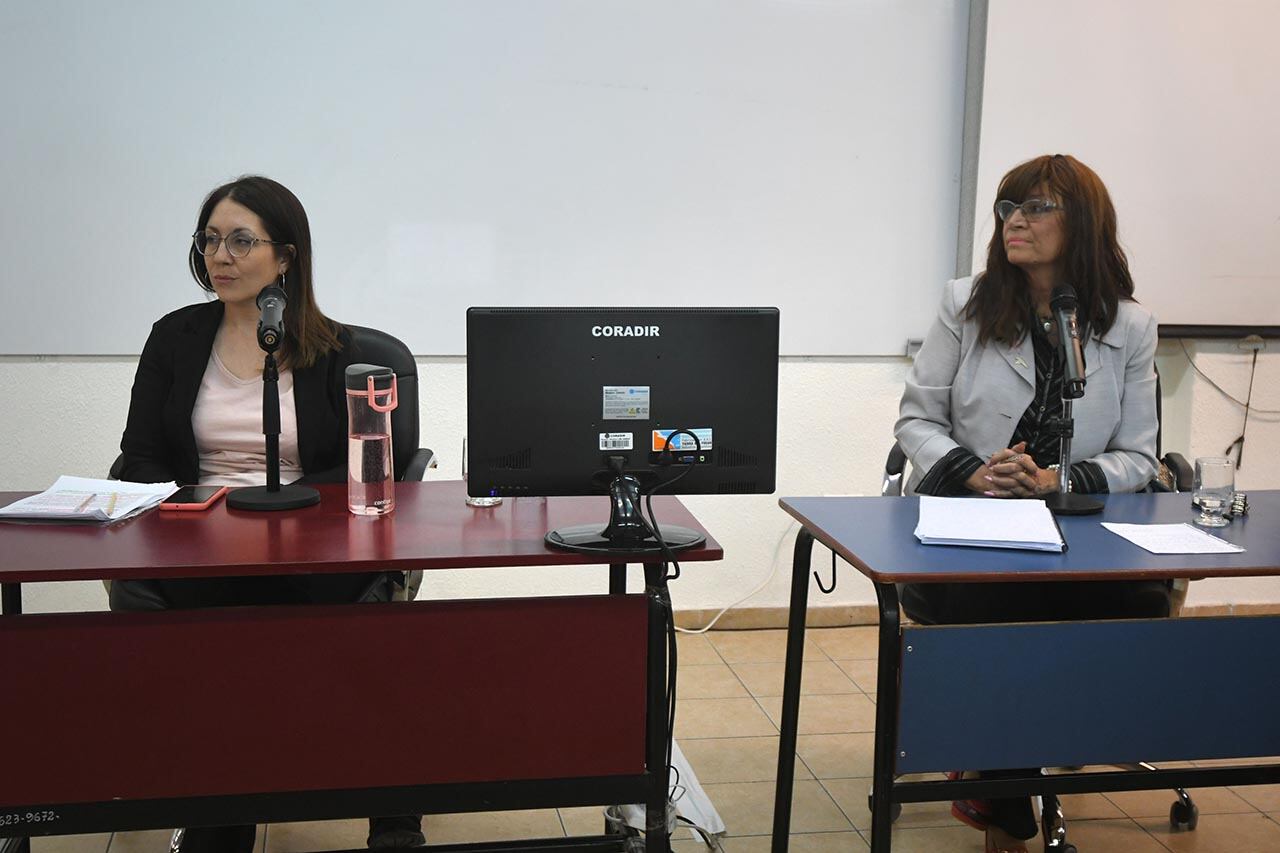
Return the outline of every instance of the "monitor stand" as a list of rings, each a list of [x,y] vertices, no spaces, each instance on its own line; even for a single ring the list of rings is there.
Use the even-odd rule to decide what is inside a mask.
[[[610,483],[611,516],[607,525],[594,524],[570,526],[553,530],[545,535],[547,545],[571,551],[624,556],[640,554],[662,554],[663,546],[652,535],[641,514],[641,498],[639,481],[633,475],[619,474]],[[661,524],[659,530],[667,550],[673,551],[694,547],[705,542],[705,535],[688,528]]]

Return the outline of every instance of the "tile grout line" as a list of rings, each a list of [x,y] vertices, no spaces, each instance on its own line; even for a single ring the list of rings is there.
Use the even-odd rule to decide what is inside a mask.
[[[828,799],[831,805],[835,807],[837,813],[841,815],[848,824],[847,829],[835,831],[851,831],[858,832],[854,822],[830,793],[814,771],[804,760],[799,754],[798,749],[795,756],[795,761],[799,763],[809,774],[812,780],[798,780],[801,781],[814,781],[819,783],[819,789]],[[780,726],[772,720],[767,711],[760,702],[761,697],[752,692],[736,669],[734,664],[724,659],[715,643],[709,640],[714,650],[721,658],[732,674],[734,678],[743,688],[759,710],[770,722],[775,730],[774,736],[780,736],[781,733]],[[864,695],[859,686],[842,671],[834,661],[820,645],[806,637],[805,644],[812,642],[814,648],[816,648],[822,657],[818,660],[833,663],[844,677],[848,680],[858,694]],[[802,684],[801,699],[806,695]],[[772,783],[777,787],[776,773]],[[757,663],[777,663],[772,661],[754,662]],[[754,663],[749,661],[743,661],[739,663],[747,664]],[[793,787],[797,780],[793,778]],[[785,654],[783,664],[785,670]],[[793,836],[796,833],[788,833]],[[858,837],[862,838],[860,832]],[[807,663],[812,663],[815,661],[810,661]]]
[[[828,796],[836,807],[849,823],[850,827],[861,835],[863,831],[858,828],[856,823],[852,815],[848,813],[840,803],[826,787],[825,780],[817,779],[814,775],[824,793]],[[869,845],[869,839],[866,839]]]
[[[1161,839],[1155,836],[1133,818],[1129,818],[1146,836],[1153,839],[1157,845],[1170,853],[1177,853],[1174,849],[1165,844]]]

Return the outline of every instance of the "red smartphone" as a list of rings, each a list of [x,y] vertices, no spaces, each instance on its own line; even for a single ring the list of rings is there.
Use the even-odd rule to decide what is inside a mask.
[[[229,490],[227,486],[184,486],[160,503],[159,508],[163,510],[190,511],[198,511],[207,510]]]

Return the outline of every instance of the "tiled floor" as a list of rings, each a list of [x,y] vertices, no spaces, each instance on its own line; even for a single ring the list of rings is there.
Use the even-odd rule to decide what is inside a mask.
[[[767,853],[771,826],[784,643],[782,630],[680,635],[677,734],[683,750],[728,826],[725,848],[730,853]],[[801,853],[866,850],[869,822],[867,802],[872,760],[875,636],[873,627],[809,629],[792,823],[792,850]],[[1193,791],[1202,816],[1195,832],[1170,832],[1166,817],[1173,794],[1162,791],[1064,797],[1070,839],[1084,853],[1253,853],[1280,852],[1280,785]],[[603,824],[600,808],[429,816],[425,823],[429,842],[441,843],[599,833]],[[981,853],[983,836],[951,819],[948,804],[906,805],[894,829],[894,853]],[[360,848],[367,828],[363,821],[271,825],[260,829],[258,850],[267,853]],[[38,853],[163,853],[168,833],[150,832],[37,840],[32,849]],[[695,853],[704,847],[681,832],[674,846],[681,853]]]

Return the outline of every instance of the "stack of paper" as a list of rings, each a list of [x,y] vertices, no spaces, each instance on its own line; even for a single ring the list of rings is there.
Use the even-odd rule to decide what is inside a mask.
[[[1043,501],[1030,499],[1010,500],[975,498],[947,498],[920,496],[919,501],[919,520],[914,534],[924,544],[1022,549],[1061,552],[1065,550],[1065,543],[1058,525]]]
[[[63,475],[45,492],[19,500],[0,509],[0,520],[79,522],[103,522],[116,521],[154,507],[178,490],[175,482],[147,484],[76,477]]]

